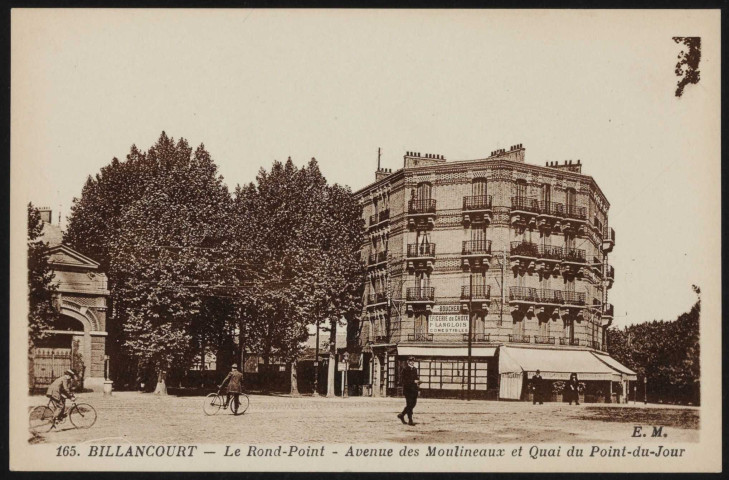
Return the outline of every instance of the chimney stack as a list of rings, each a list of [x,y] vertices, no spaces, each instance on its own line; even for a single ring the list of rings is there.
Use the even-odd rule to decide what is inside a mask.
[[[46,223],[51,224],[52,222],[52,211],[50,207],[40,207],[38,209],[40,216],[41,220]]]

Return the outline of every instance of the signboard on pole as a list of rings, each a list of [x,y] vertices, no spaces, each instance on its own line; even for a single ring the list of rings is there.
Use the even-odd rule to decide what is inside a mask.
[[[439,334],[468,334],[468,315],[445,315],[433,314],[429,316],[428,323],[428,333]]]

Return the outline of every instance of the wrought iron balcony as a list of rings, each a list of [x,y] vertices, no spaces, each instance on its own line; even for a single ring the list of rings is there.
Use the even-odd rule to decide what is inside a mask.
[[[490,341],[490,334],[477,333],[473,333],[472,336],[472,342],[479,343],[486,343]],[[466,333],[467,334],[463,334],[463,342],[468,342],[468,334]]]
[[[603,252],[607,253],[611,252],[615,244],[615,233],[614,229],[610,228],[605,228],[603,235],[603,241],[602,248]]]
[[[508,334],[508,339],[510,343],[531,343],[531,340],[529,335],[516,334]]]
[[[539,201],[535,199],[524,197],[516,196],[511,198],[511,207],[512,211],[521,211],[534,213],[538,214],[540,211]]]
[[[432,243],[427,243],[425,244],[408,244],[407,249],[407,257],[412,258],[430,258],[435,257],[436,244]]]
[[[387,259],[387,254],[386,250],[381,252],[374,252],[369,255],[369,264],[370,266],[385,262]]]
[[[471,285],[467,285],[461,287],[461,300],[468,300],[470,299],[477,300],[490,299],[490,285],[473,285],[473,296],[471,297]]]
[[[376,292],[378,293],[369,294],[368,297],[368,305],[371,305],[385,303],[387,302],[387,297],[386,293],[382,292]]]
[[[584,249],[570,248],[566,248],[564,252],[563,260],[570,262],[581,263],[586,263],[586,253]]]
[[[613,280],[615,277],[615,270],[613,266],[611,265],[607,265],[606,272],[606,279]]]
[[[565,206],[565,217],[580,220],[586,220],[587,216],[586,207],[582,207],[574,205],[569,205],[569,204]]]
[[[434,287],[411,287],[406,289],[406,301],[411,302],[434,302]]]
[[[390,219],[390,210],[388,209],[386,209],[379,212],[379,222],[383,222]]]
[[[421,333],[414,333],[412,334],[408,334],[407,338],[409,342],[432,342],[433,340],[433,334]]]
[[[554,202],[550,202],[540,201],[539,204],[539,213],[542,215],[548,215],[558,217],[563,217],[565,214],[565,205],[561,203]]]
[[[560,345],[579,346],[580,342],[579,338],[574,338],[572,339],[568,338],[562,337],[559,339]]]
[[[509,301],[534,303],[578,305],[585,305],[585,293],[546,289],[540,289],[529,287],[509,287]]]
[[[510,253],[514,256],[521,256],[535,258],[539,257],[539,252],[538,245],[528,242],[523,242],[517,241],[515,242],[511,242]]]
[[[436,199],[426,199],[424,200],[410,200],[408,204],[408,214],[419,214],[436,213]]]
[[[462,255],[491,255],[491,240],[474,240],[470,241],[462,241]]]
[[[469,196],[463,197],[463,210],[488,210],[492,208],[492,195],[482,195],[480,196]]]
[[[535,335],[534,338],[535,342],[533,343],[538,344],[555,344],[555,337],[547,336],[541,336]]]

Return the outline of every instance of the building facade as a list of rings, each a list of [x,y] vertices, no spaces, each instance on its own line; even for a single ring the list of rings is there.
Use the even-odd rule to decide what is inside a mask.
[[[106,275],[98,270],[100,264],[62,243],[62,232],[59,226],[52,223],[52,217],[50,208],[40,208],[39,212],[44,223],[41,239],[49,245],[49,264],[55,276],[54,280],[57,285],[56,305],[60,313],[59,320],[53,330],[46,331],[46,336],[34,349],[32,357],[31,389],[36,390],[44,388],[67,369],[73,367],[83,375],[83,388],[98,391],[103,391],[106,374],[106,315],[108,294]]]
[[[368,380],[375,395],[398,395],[399,372],[406,356],[417,357],[423,396],[458,396],[468,389],[468,346],[471,351],[470,391],[480,398],[525,398],[527,381],[538,367],[545,379],[566,380],[573,370],[595,390],[621,390],[635,375],[605,354],[606,329],[610,326],[614,310],[607,297],[616,275],[608,259],[615,243],[615,231],[608,226],[609,203],[595,181],[583,173],[581,162],[548,163],[544,166],[526,164],[522,144],[493,152],[485,159],[447,162],[444,156],[407,152],[402,170],[379,169],[375,182],[355,193],[362,204],[368,239],[362,247],[363,260],[368,264],[368,275],[358,340],[370,363]]]

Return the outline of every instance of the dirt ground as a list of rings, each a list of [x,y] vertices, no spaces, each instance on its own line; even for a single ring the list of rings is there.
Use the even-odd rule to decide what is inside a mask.
[[[192,443],[355,443],[396,442],[419,443],[481,443],[485,444],[539,442],[630,442],[635,425],[641,425],[650,438],[653,426],[663,426],[661,442],[698,442],[699,408],[655,405],[622,405],[594,404],[575,406],[553,403],[539,405],[523,402],[419,399],[415,411],[415,426],[403,425],[395,415],[405,406],[401,398],[321,398],[254,395],[250,397],[250,407],[244,415],[233,416],[229,410],[208,417],[202,411],[203,397],[158,396],[132,392],[115,392],[111,397],[98,394],[81,394],[78,401],[92,404],[98,412],[97,424],[87,430],[77,430],[67,421],[59,430],[38,436],[29,435],[30,443],[146,443],[169,444]],[[45,397],[30,397],[30,405],[46,404]]]

